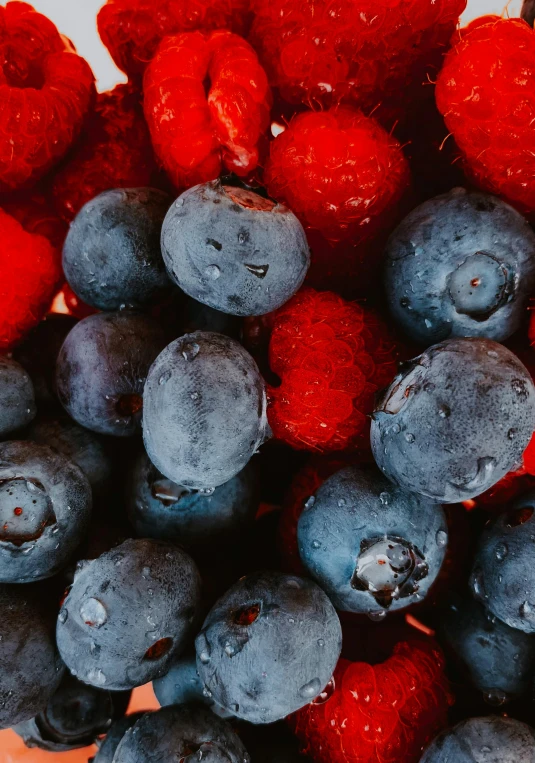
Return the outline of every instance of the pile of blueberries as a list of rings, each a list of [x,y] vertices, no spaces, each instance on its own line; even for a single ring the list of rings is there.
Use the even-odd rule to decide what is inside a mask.
[[[370,428],[374,461],[350,456],[306,501],[296,529],[303,576],[282,572],[276,541],[278,511],[292,478],[308,457],[270,439],[267,385],[245,343],[242,318],[269,314],[288,301],[302,286],[311,260],[305,232],[293,213],[231,178],[195,186],[174,200],[152,188],[108,190],[85,205],[72,223],[63,250],[63,268],[72,291],[95,312],[81,320],[53,313],[8,357],[0,358],[0,728],[13,727],[27,744],[57,753],[100,741],[95,763],[141,763],[148,760],[223,763],[297,761],[297,744],[279,721],[306,705],[323,701],[342,650],[342,630],[347,622],[372,636],[386,619],[404,625],[408,606],[414,621],[433,629],[448,655],[451,680],[471,688],[452,711],[453,727],[424,751],[424,763],[535,761],[535,733],[525,723],[535,669],[535,491],[524,494],[483,527],[486,514],[450,504],[470,503],[519,466],[535,428],[535,389],[530,373],[505,342],[519,329],[535,286],[535,234],[519,213],[490,195],[456,189],[415,209],[392,234],[386,249],[384,288],[393,321],[409,341],[427,350],[406,364],[377,401]],[[152,681],[162,710],[125,717],[131,690]],[[483,709],[482,696],[492,706],[523,703],[514,720]],[[249,724],[275,724],[268,736],[251,734]],[[449,585],[437,595],[444,573]]]

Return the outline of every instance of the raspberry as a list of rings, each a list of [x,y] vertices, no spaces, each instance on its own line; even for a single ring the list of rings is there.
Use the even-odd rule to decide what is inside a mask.
[[[0,8],[0,101],[2,105],[2,115],[0,121],[0,191],[11,190],[34,183],[62,158],[78,136],[94,95],[94,77],[87,63],[73,51],[51,22],[26,3],[10,2]]]
[[[108,0],[98,14],[97,22],[100,36],[118,67],[130,75],[141,74],[153,57],[158,45],[165,36],[198,30],[209,31],[221,28],[227,28],[239,34],[244,33],[246,28],[249,0],[160,0],[156,3],[152,0]]]
[[[244,177],[256,168],[259,158],[259,141],[269,124],[271,95],[265,74],[253,50],[245,40],[229,32],[219,31],[206,36],[198,32],[181,34],[164,40],[146,71],[144,83],[145,111],[156,153],[177,188],[184,188],[217,178],[224,168]]]
[[[399,145],[377,122],[350,108],[342,107],[324,112],[299,114],[290,123],[287,129],[272,142],[270,156],[265,175],[265,182],[271,197],[286,203],[305,225],[320,232],[327,240],[336,241],[351,239],[362,241],[370,237],[386,224],[391,224],[396,208],[409,184],[408,165]]]
[[[447,723],[447,711],[452,702],[447,680],[444,674],[444,659],[439,649],[433,644],[419,640],[398,643],[387,661],[375,665],[340,659],[334,674],[334,692],[323,704],[311,703],[288,718],[288,723],[301,742],[305,752],[316,763],[418,763],[422,749]]]
[[[280,386],[270,390],[269,422],[275,436],[295,448],[326,452],[354,448],[365,443],[369,428],[368,414],[372,411],[375,393],[391,379],[396,369],[393,354],[393,345],[382,323],[373,313],[330,292],[318,292],[306,287],[271,317],[273,327],[269,350],[270,369],[282,380]]]
[[[42,235],[27,232],[15,218],[0,209],[0,228],[2,232],[2,246],[0,250],[0,272],[5,274],[0,285],[0,351],[10,350],[32,328],[37,325],[46,313],[62,278],[60,251],[52,246],[49,240]]]
[[[467,173],[478,186],[504,198],[525,214],[535,213],[535,155],[531,150],[535,140],[535,95],[532,85],[535,78],[535,32],[523,21],[516,19],[501,19],[495,16],[488,16],[477,19],[461,31],[458,42],[448,55],[437,82],[436,91],[437,105],[462,154]]]
[[[157,171],[149,134],[141,104],[141,94],[131,85],[118,85],[115,89],[98,95],[95,110],[88,120],[79,143],[65,165],[55,174],[52,183],[52,195],[57,212],[67,221],[71,221],[84,204],[103,191],[113,188],[141,187],[154,185]]]
[[[398,0],[394,4],[388,0],[317,0],[297,3],[293,0],[253,0],[252,6],[255,16],[251,33],[251,39],[269,75],[271,84],[279,89],[284,99],[294,103],[321,103],[324,107],[343,101],[352,103],[368,112],[383,102],[406,102],[408,89],[414,84],[419,85],[439,67],[444,50],[466,5],[466,0]]]

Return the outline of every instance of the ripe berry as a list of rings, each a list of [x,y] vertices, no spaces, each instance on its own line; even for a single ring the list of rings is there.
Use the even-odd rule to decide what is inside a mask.
[[[94,96],[94,78],[89,66],[60,34],[51,21],[37,12],[27,3],[9,2],[0,8],[0,101],[3,105],[2,126],[0,133],[0,191],[13,190],[33,183],[41,177],[63,157],[77,138]]]
[[[273,723],[315,699],[328,684],[340,654],[342,633],[336,611],[324,592],[312,581],[276,572],[258,572],[242,578],[217,602],[208,615],[195,641],[198,675],[215,702],[237,716],[253,723]]]
[[[482,336],[499,341],[506,339],[518,329],[524,317],[528,299],[535,289],[535,234],[525,219],[507,204],[492,196],[476,192],[468,193],[463,188],[456,188],[448,193],[425,202],[411,212],[391,235],[386,248],[385,281],[387,300],[395,322],[403,328],[411,340],[425,345],[454,336]]]
[[[98,14],[97,22],[100,35],[118,67],[131,76],[142,74],[146,66],[152,59],[159,43],[165,36],[198,30],[208,31],[220,28],[228,28],[239,34],[244,33],[249,7],[249,0],[160,0],[156,6],[152,0],[108,0]]]
[[[56,371],[56,383],[59,400],[69,415],[79,424],[98,433],[126,437],[136,434],[141,425],[143,401],[142,397],[144,384],[151,365],[165,345],[165,334],[157,322],[146,316],[126,310],[118,313],[98,313],[77,323],[67,336],[58,357]]]
[[[392,343],[382,323],[373,313],[330,292],[318,292],[305,288],[270,318],[273,326],[269,351],[271,370],[281,378],[281,385],[270,389],[269,422],[275,436],[295,448],[327,452],[364,445],[369,423],[366,417],[372,411],[374,394],[385,384],[395,369]]]
[[[398,143],[374,120],[351,108],[342,107],[323,112],[298,114],[284,131],[272,142],[265,174],[266,186],[271,197],[288,205],[305,226],[319,231],[329,240],[338,241],[350,238],[361,241],[377,233],[396,212],[396,208],[409,184],[409,171],[407,162]]]
[[[2,231],[2,246],[0,250],[0,271],[6,274],[0,286],[0,351],[8,350],[21,341],[27,333],[39,323],[46,313],[62,279],[60,254],[44,236],[27,232],[20,223],[0,208],[0,227]]]
[[[503,198],[525,214],[532,215],[535,211],[535,186],[532,181],[535,171],[535,156],[527,149],[535,141],[535,127],[533,116],[535,109],[535,97],[531,84],[535,77],[535,33],[524,21],[517,19],[501,19],[495,16],[485,16],[475,20],[460,32],[457,43],[447,56],[436,86],[437,105],[462,154],[467,172],[476,185]]]
[[[119,744],[128,730],[133,727],[144,714],[143,712],[138,712],[126,716],[114,722],[107,732],[105,738],[100,741],[100,745],[97,753],[92,762],[93,763],[113,763],[113,758]]]
[[[140,90],[131,84],[120,84],[111,91],[98,94],[95,106],[84,126],[80,140],[65,162],[55,172],[51,181],[51,200],[58,214],[66,221],[71,221],[83,206],[101,192],[116,188],[138,188],[154,185],[159,177],[149,133],[144,117],[141,101],[142,97]]]
[[[71,224],[63,249],[63,267],[66,278],[73,290],[86,304],[102,310],[119,310],[125,307],[140,308],[146,307],[163,298],[171,287],[161,254],[160,239],[162,224],[172,199],[164,192],[150,188],[119,188],[101,193],[83,206]]]
[[[36,415],[35,396],[33,385],[30,376],[18,362],[0,355],[0,436],[3,440],[8,435],[28,425]]]
[[[310,703],[287,720],[301,742],[303,749],[315,763],[376,763],[380,761],[395,761],[399,763],[417,763],[423,746],[447,723],[447,711],[451,701],[441,652],[433,644],[418,641],[398,643],[386,661],[374,665],[340,659],[334,674],[333,690],[324,703]]]
[[[529,372],[512,352],[496,342],[481,338],[449,339],[433,346],[413,361],[405,365],[377,403],[373,416],[371,431],[372,450],[377,463],[387,477],[396,484],[444,503],[454,503],[472,498],[487,490],[518,464],[535,428],[535,389]]]
[[[324,0],[306,3],[296,3],[292,0],[253,0],[254,21],[251,38],[269,74],[271,84],[279,89],[283,97],[293,103],[319,103],[329,105],[343,101],[352,103],[368,110],[386,102],[389,106],[406,101],[408,91],[426,80],[426,74],[432,73],[440,65],[443,49],[447,45],[466,4],[465,0],[443,0],[439,4],[429,0],[401,0],[395,4],[368,0],[344,0],[334,3]]]
[[[113,763],[144,763],[150,759],[182,762],[200,760],[205,760],[211,763],[250,763],[250,759],[239,737],[227,723],[213,714],[207,709],[197,705],[174,705],[162,708],[156,712],[145,714],[123,737],[113,758]]]
[[[224,169],[245,177],[255,170],[259,161],[260,142],[269,124],[271,95],[266,76],[252,48],[244,39],[227,31],[217,31],[205,36],[200,31],[164,38],[144,76],[144,108],[156,154],[175,186],[182,189],[217,178]]]
[[[346,467],[327,479],[306,502],[298,524],[298,542],[301,559],[308,572],[328,594],[339,610],[367,614],[374,619],[381,619],[389,612],[405,608],[425,597],[436,579],[445,555],[448,539],[446,519],[441,507],[428,499],[395,487],[375,468]]]
[[[152,540],[128,540],[94,560],[78,565],[73,584],[59,614],[57,628],[57,642],[62,658],[72,673],[88,684],[113,691],[132,689],[165,674],[184,648],[194,626],[200,602],[200,577],[193,560],[181,549],[169,543]]]
[[[535,730],[526,724],[510,717],[490,716],[489,717],[471,718],[440,734],[425,751],[420,763],[471,763],[518,763],[516,762],[529,763],[534,759],[535,739]]]
[[[215,488],[231,479],[243,469],[257,449],[266,440],[267,430],[265,384],[254,361],[238,342],[223,335],[209,332],[196,332],[175,340],[163,350],[151,367],[144,389],[143,424],[144,441],[148,456],[159,471],[172,481],[187,488],[205,490],[212,494]]]
[[[0,581],[8,583],[26,583],[51,577],[64,568],[88,531],[92,502],[91,489],[87,479],[78,466],[47,445],[40,445],[27,441],[11,441],[0,444]]]
[[[170,208],[163,224],[161,240],[163,257],[170,276],[179,287],[191,297],[220,311],[236,315],[262,315],[275,310],[290,299],[303,283],[310,259],[306,235],[299,221],[290,210],[248,190],[223,185],[217,181],[200,185],[184,192]]]
[[[23,740],[28,748],[37,748],[50,752],[62,753],[91,745],[103,734],[107,731],[115,718],[122,718],[130,700],[130,692],[110,692],[85,685],[67,673],[64,677],[61,684],[40,713],[30,720],[16,725],[14,730]]]

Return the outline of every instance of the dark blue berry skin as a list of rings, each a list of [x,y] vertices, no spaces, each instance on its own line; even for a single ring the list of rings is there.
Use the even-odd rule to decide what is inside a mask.
[[[131,689],[144,684],[164,674],[182,651],[195,623],[200,603],[200,578],[195,564],[185,552],[171,544],[153,540],[129,540],[95,560],[78,566],[73,585],[58,616],[57,641],[62,658],[73,675],[92,686],[113,691]]]
[[[212,712],[221,717],[231,717],[231,713],[217,706],[214,701],[203,693],[203,685],[198,675],[195,654],[178,660],[164,676],[154,681],[153,688],[157,699],[161,706],[191,704],[202,704],[210,708]]]
[[[440,617],[437,622],[439,639],[452,649],[464,665],[474,686],[482,692],[486,701],[492,705],[499,705],[522,696],[530,687],[535,665],[535,638],[516,629],[511,628],[499,620],[471,598],[466,598],[453,601],[440,612]]]
[[[290,731],[283,721],[265,726],[261,726],[249,724],[242,724],[239,730],[240,736],[249,751],[253,763],[311,763],[311,759],[300,754],[299,744],[296,738]]]
[[[518,464],[535,428],[535,390],[530,374],[515,355],[503,346],[486,338],[449,339],[428,349],[420,356],[406,365],[379,399],[372,417],[371,442],[374,458],[386,477],[401,487],[427,496],[440,503],[454,503],[470,499],[486,491]]]
[[[535,534],[535,491],[531,490],[513,503],[509,510],[501,514],[484,529],[475,558],[470,583],[473,594],[497,617],[509,626],[528,633],[535,633],[535,547],[532,539]]]
[[[523,0],[521,11],[521,18],[523,19],[532,27],[534,26],[535,16],[535,0]]]
[[[108,189],[84,205],[71,224],[63,249],[63,267],[66,279],[74,292],[83,302],[100,310],[117,310],[124,307],[143,308],[163,295],[171,287],[161,255],[160,242],[161,227],[172,200],[166,193],[152,188]]]
[[[68,335],[59,353],[56,376],[58,397],[68,414],[81,425],[95,432],[123,437],[131,436],[140,430],[143,386],[151,364],[165,346],[165,334],[156,321],[134,312],[124,311],[116,313],[102,313],[91,316],[79,322]]]
[[[423,497],[394,486],[377,470],[358,467],[347,467],[328,478],[307,502],[298,523],[298,542],[301,559],[307,570],[329,596],[334,605],[340,610],[367,614],[374,619],[381,619],[390,611],[402,609],[423,599],[436,579],[445,555],[448,537],[446,520],[442,507]]]
[[[126,716],[114,722],[101,743],[97,754],[91,763],[113,763],[113,759],[118,746],[127,731],[146,714],[142,712],[138,712]]]
[[[0,728],[6,728],[30,719],[43,710],[61,682],[64,671],[64,667],[57,650],[54,635],[54,624],[56,613],[50,605],[50,598],[41,586],[0,585],[0,659],[2,666],[0,673]]]
[[[223,335],[209,332],[195,332],[176,340],[166,347],[153,364],[148,375],[143,398],[143,436],[147,454],[158,470],[174,483],[195,489],[212,489],[227,482],[242,470],[268,435],[265,384],[253,359],[237,342]]]
[[[412,211],[391,235],[386,248],[385,277],[386,295],[393,318],[404,330],[410,339],[425,346],[452,337],[483,337],[503,341],[518,329],[524,316],[528,298],[532,295],[535,285],[535,234],[526,220],[514,209],[498,198],[479,192],[468,192],[461,188],[456,188],[448,193],[427,201]]]
[[[83,684],[70,675],[65,674],[61,684],[49,701],[45,709],[34,718],[15,726],[14,730],[23,740],[27,747],[40,749],[51,752],[65,752],[93,744],[99,736],[107,731],[114,720],[124,715],[130,700],[130,692],[112,692],[100,690]]]
[[[197,763],[201,760],[207,763],[250,763],[250,759],[240,739],[226,722],[201,706],[191,705],[176,705],[165,707],[154,713],[145,714],[124,736],[118,747],[112,763],[146,763],[146,761],[181,761],[185,763]]]
[[[529,725],[508,717],[488,716],[490,717],[471,718],[440,734],[425,751],[419,763],[535,763],[535,732]]]
[[[32,379],[36,399],[40,410],[42,406],[58,406],[55,382],[57,358],[66,336],[77,323],[77,319],[68,315],[51,313],[29,333],[24,342],[14,349],[13,358],[23,366]]]
[[[187,548],[225,542],[253,523],[258,506],[257,476],[255,467],[251,462],[237,475],[213,491],[198,491],[183,487],[167,479],[154,466],[144,452],[137,458],[127,479],[126,507],[130,521],[139,537],[151,537],[176,542]]]
[[[91,515],[92,497],[89,482],[79,467],[49,447],[26,441],[13,441],[0,444],[0,583],[28,583],[53,576],[65,566],[88,530]]]
[[[320,694],[330,680],[341,651],[342,636],[340,623],[334,607],[324,592],[313,581],[271,571],[250,574],[239,581],[217,602],[208,615],[195,642],[198,672],[206,690],[216,703],[237,716],[252,723],[271,723],[281,719],[312,701]]]
[[[309,248],[304,230],[297,218],[289,209],[259,196],[252,191],[223,185],[219,180],[193,187],[182,194],[170,208],[162,227],[162,253],[170,277],[185,292],[198,301],[223,312],[238,316],[261,315],[275,310],[287,301],[302,285],[310,263]]]
[[[4,356],[0,356],[0,438],[4,438],[29,424],[36,415],[35,399],[33,386],[30,376],[20,364]]]
[[[78,466],[86,476],[91,486],[94,498],[99,499],[105,497],[111,489],[113,470],[113,461],[110,448],[103,438],[85,428],[78,425],[61,410],[50,414],[39,415],[32,423],[26,431],[26,438],[41,445],[47,445],[53,450],[64,455],[68,459]]]

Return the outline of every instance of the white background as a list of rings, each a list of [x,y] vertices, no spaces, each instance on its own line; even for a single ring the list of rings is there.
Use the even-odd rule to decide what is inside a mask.
[[[98,36],[95,19],[99,9],[103,4],[103,0],[28,0],[37,10],[50,17],[56,24],[61,32],[69,37],[74,43],[80,54],[88,60],[92,67],[98,82],[99,90],[106,90],[114,86],[118,82],[125,81],[124,76],[117,70]],[[504,10],[504,0],[468,0],[468,7],[462,21],[466,21],[486,13],[492,13],[501,14]],[[511,0],[508,7],[509,16],[518,16],[521,0]],[[155,4],[160,0],[154,0]]]

